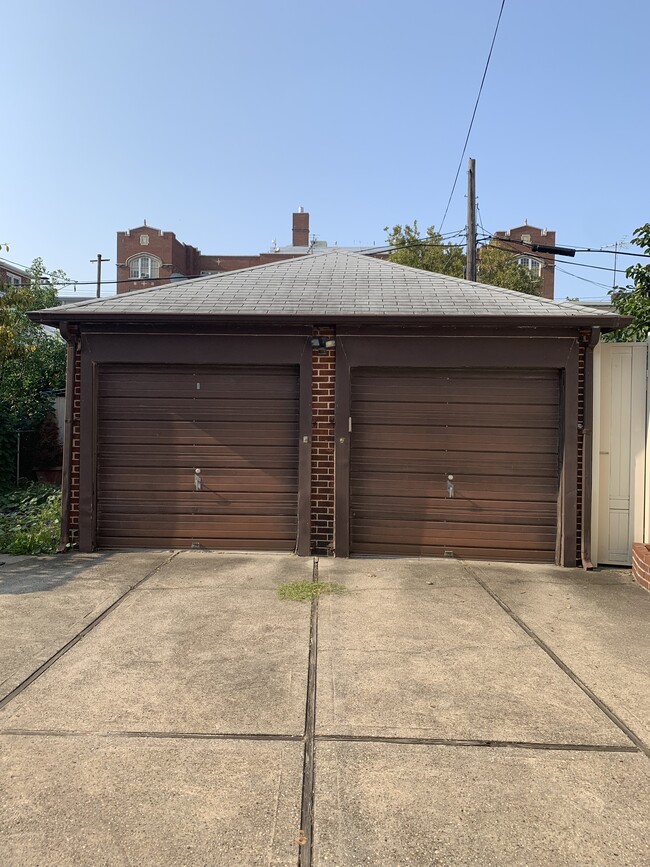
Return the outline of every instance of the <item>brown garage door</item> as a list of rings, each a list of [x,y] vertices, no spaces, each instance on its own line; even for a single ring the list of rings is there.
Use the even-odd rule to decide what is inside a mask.
[[[99,368],[97,488],[97,542],[104,547],[185,547],[198,546],[234,549],[295,550],[297,528],[299,390],[297,367],[227,367],[176,365],[107,365]],[[200,469],[201,491],[195,490],[195,468]]]
[[[449,551],[461,557],[552,562],[555,558],[557,523],[559,423],[559,372],[538,370],[361,369],[353,375],[350,486],[350,552],[360,554],[441,555]],[[453,475],[453,498],[449,496],[448,475]]]

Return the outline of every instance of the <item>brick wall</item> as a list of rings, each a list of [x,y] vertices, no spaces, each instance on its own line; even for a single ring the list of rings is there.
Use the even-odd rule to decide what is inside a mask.
[[[79,473],[80,451],[80,408],[81,386],[81,362],[80,347],[76,347],[73,395],[72,441],[71,468],[70,510],[69,514],[70,522],[70,543],[76,546],[78,539],[79,513]]]
[[[634,543],[632,547],[632,573],[635,580],[645,589],[650,591],[650,546],[640,543]]]
[[[312,554],[331,554],[333,550],[334,504],[335,388],[335,347],[323,350],[316,348],[312,348],[312,374],[313,380],[312,403],[312,484],[311,536]],[[313,329],[313,337],[335,338],[335,328],[327,326],[320,326]]]
[[[518,256],[527,256],[542,262],[541,276],[542,280],[540,289],[541,297],[553,300],[554,295],[555,254],[533,252],[528,244],[508,243],[508,238],[520,240],[524,237],[529,238],[531,244],[537,243],[551,246],[555,246],[555,232],[541,229],[533,226],[524,225],[512,229],[507,232],[499,231],[494,234],[494,238],[500,239],[497,246],[511,251]]]
[[[585,419],[585,370],[586,348],[590,336],[588,332],[581,334],[581,340],[579,346],[578,373],[578,430],[577,453],[577,494],[576,565],[582,566],[582,513],[583,491],[583,455],[584,439],[583,435]]]

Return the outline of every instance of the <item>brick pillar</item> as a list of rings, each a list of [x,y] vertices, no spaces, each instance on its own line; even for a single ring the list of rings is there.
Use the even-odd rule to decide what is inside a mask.
[[[577,477],[576,481],[577,491],[576,565],[580,566],[582,562],[582,521],[584,466],[583,454],[584,448],[584,438],[583,434],[585,421],[585,371],[586,349],[590,336],[589,332],[583,332],[581,336],[579,347],[578,374],[578,431],[577,454]]]
[[[632,574],[635,581],[650,592],[650,546],[640,543],[633,543],[632,550]]]
[[[73,393],[72,449],[70,470],[71,474],[70,503],[69,519],[70,523],[70,542],[75,548],[78,543],[79,511],[79,476],[80,454],[80,404],[81,382],[81,351],[79,347],[76,353],[75,362]]]
[[[326,349],[312,348],[312,498],[311,515],[311,546],[313,554],[333,554],[334,504],[335,394],[335,347]],[[328,326],[318,326],[313,329],[313,337],[335,338],[335,328]]]

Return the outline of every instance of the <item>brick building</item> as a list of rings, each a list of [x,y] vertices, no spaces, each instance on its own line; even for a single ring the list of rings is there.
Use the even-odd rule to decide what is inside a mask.
[[[204,254],[196,247],[180,242],[174,233],[143,225],[117,233],[117,294],[160,285],[169,281],[218,274],[299,257],[314,252],[324,252],[328,246],[326,241],[310,238],[309,214],[300,208],[292,216],[292,244],[285,246],[273,246],[268,252],[246,255]],[[554,255],[546,253],[531,253],[531,244],[555,245],[555,232],[525,225],[495,233],[492,241],[516,254],[517,261],[542,279],[541,296],[552,300],[554,296]],[[368,248],[340,247],[346,251],[357,252]],[[370,253],[376,257],[383,258],[388,254],[379,251]]]
[[[491,243],[504,249],[511,250],[516,257],[517,262],[530,270],[534,276],[541,278],[541,297],[553,300],[554,293],[555,255],[531,250],[532,246],[538,244],[548,246],[555,246],[555,232],[528,225],[526,221],[523,225],[503,231],[497,231],[494,235]]]
[[[168,281],[217,274],[280,261],[306,255],[316,249],[326,248],[328,243],[309,239],[309,214],[301,208],[292,216],[292,245],[281,247],[273,245],[268,252],[246,255],[202,254],[198,248],[178,241],[174,232],[161,230],[145,225],[117,233],[117,294],[160,285]]]
[[[24,270],[12,264],[0,259],[0,286],[6,285],[15,286],[27,285],[29,282],[29,274]]]

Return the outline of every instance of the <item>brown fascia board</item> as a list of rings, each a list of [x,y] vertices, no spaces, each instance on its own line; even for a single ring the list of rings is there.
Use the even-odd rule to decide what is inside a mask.
[[[54,312],[33,311],[27,314],[32,321],[57,327],[64,323],[73,323],[80,326],[112,323],[118,331],[120,326],[162,323],[195,324],[230,324],[307,325],[322,323],[347,325],[378,324],[403,327],[442,326],[512,327],[559,328],[569,329],[599,326],[604,333],[626,327],[634,321],[633,317],[605,315],[545,316],[477,315],[473,316],[457,315],[407,315],[373,314],[363,315],[326,314],[248,315],[236,316],[230,314],[214,315],[171,313],[151,313],[131,314],[99,313],[80,315],[81,311],[62,316]]]

